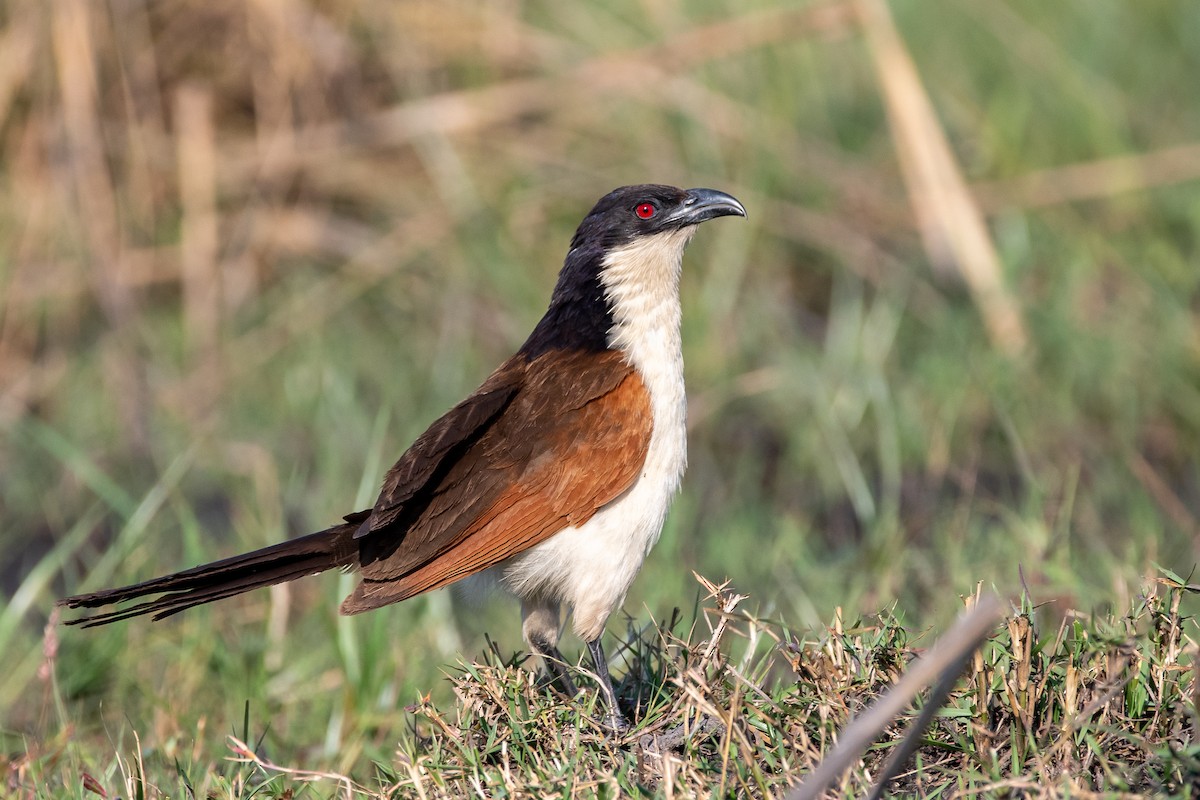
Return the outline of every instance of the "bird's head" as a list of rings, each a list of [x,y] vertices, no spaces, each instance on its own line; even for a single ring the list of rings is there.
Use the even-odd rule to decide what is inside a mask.
[[[746,211],[739,201],[725,193],[711,189],[699,188],[685,190],[670,186],[646,184],[618,188],[601,198],[580,224],[571,243],[572,251],[578,248],[611,250],[643,240],[658,239],[664,234],[683,234],[680,251],[699,223],[722,216],[733,215],[746,216]]]
[[[746,216],[742,203],[724,192],[702,188],[684,190],[671,186],[647,184],[617,188],[600,199],[579,225],[562,269],[547,313],[522,350],[531,355],[553,345],[604,349],[612,345],[610,337],[619,318],[639,313],[638,309],[665,302],[678,304],[678,283],[683,251],[700,223],[726,215]]]

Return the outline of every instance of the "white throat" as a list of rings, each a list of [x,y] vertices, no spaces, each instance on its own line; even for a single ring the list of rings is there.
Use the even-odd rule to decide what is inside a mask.
[[[614,324],[608,335],[608,347],[623,351],[629,361],[638,371],[649,391],[654,418],[654,425],[644,476],[666,477],[670,494],[677,490],[686,464],[686,403],[680,330],[681,318],[679,284],[683,251],[697,229],[693,225],[679,230],[636,239],[632,243],[609,251],[604,258],[600,278],[613,312]]]

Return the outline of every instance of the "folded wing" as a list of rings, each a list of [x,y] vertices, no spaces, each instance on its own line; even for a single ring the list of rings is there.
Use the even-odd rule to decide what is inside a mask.
[[[342,605],[342,613],[358,613],[438,588],[494,565],[537,544],[569,526],[578,526],[629,488],[641,473],[650,441],[652,418],[648,393],[638,373],[616,351],[550,350],[529,361],[519,354],[495,372],[481,390],[494,383],[495,409],[475,412],[473,436],[449,441],[432,427],[389,473],[378,503],[357,533],[363,581]],[[437,459],[426,456],[420,468],[408,462],[414,451],[441,454]]]

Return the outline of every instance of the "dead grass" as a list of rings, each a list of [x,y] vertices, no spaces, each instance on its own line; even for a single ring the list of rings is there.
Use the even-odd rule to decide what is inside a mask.
[[[415,735],[400,748],[393,787],[432,796],[462,796],[480,791],[508,796],[587,794],[604,785],[619,794],[650,790],[668,796],[774,796],[819,764],[841,728],[898,679],[909,660],[927,645],[929,636],[915,633],[890,614],[851,622],[837,618],[822,635],[798,640],[780,626],[739,610],[741,597],[724,588],[707,602],[702,622],[683,632],[666,625],[633,633],[620,658],[628,670],[620,685],[622,700],[635,711],[638,727],[622,742],[614,744],[591,709],[567,710],[516,665],[502,662],[465,666],[452,678],[459,704],[448,711],[424,703],[414,709]],[[1192,588],[1165,577],[1149,585],[1127,615],[1102,621],[1070,610],[1056,622],[1025,603],[988,640],[936,718],[915,757],[892,785],[894,793],[924,797],[975,797],[1184,796],[1200,787],[1200,777],[1192,770],[1197,712],[1191,659],[1195,648],[1196,623],[1179,615],[1180,601]],[[840,797],[864,795],[877,769],[904,732],[899,718],[833,794]]]
[[[714,592],[690,627],[673,621],[631,631],[613,661],[625,670],[617,685],[623,706],[635,721],[635,729],[619,740],[606,732],[591,690],[573,700],[553,695],[530,670],[524,653],[505,658],[497,649],[482,663],[462,663],[449,674],[456,701],[447,707],[425,700],[407,708],[409,729],[390,761],[376,763],[373,778],[271,762],[243,739],[230,736],[231,762],[245,767],[227,786],[230,797],[288,796],[306,786],[326,798],[460,797],[719,796],[775,797],[816,768],[846,724],[897,681],[911,659],[926,647],[933,634],[913,631],[889,613],[852,621],[838,617],[821,634],[801,636],[744,610],[746,596],[704,582]],[[944,797],[1117,797],[1186,796],[1200,789],[1196,744],[1195,621],[1179,614],[1185,593],[1200,590],[1166,575],[1147,585],[1134,606],[1121,616],[1099,620],[1073,610],[1054,615],[1023,603],[990,635],[890,789],[889,796]],[[903,731],[908,714],[896,719],[828,796],[863,796]],[[122,760],[123,783],[80,775],[91,791],[152,798],[169,796],[171,791],[138,778],[155,768]],[[20,796],[37,796],[28,783],[55,766],[54,750],[62,740],[6,763],[8,786]]]

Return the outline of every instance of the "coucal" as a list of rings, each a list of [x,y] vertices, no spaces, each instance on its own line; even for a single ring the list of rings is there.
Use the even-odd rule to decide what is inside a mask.
[[[557,647],[562,603],[572,607],[575,632],[587,643],[613,720],[621,720],[600,639],[607,620],[620,604],[659,533],[686,466],[685,393],[681,347],[679,283],[683,250],[702,221],[747,212],[735,198],[716,190],[640,185],[618,188],[600,199],[576,230],[546,313],[521,348],[465,399],[431,425],[388,472],[374,507],[345,516],[343,524],[255,551],[125,587],[74,596],[59,602],[70,608],[92,608],[158,595],[125,607],[69,621],[91,627],[150,613],[156,621],[197,605],[333,569],[358,569],[362,580],[341,606],[341,614],[355,614],[416,596],[474,575],[515,595],[521,602],[523,636],[562,689],[575,692]]]

